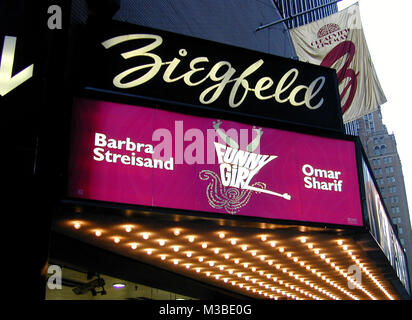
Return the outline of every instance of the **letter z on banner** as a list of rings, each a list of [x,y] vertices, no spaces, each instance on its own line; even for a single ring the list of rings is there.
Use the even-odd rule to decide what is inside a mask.
[[[358,2],[346,9],[325,18],[291,30],[290,32],[298,57],[302,61],[336,69],[342,106],[343,119],[344,123],[350,122],[376,110],[381,105],[386,102],[386,98],[381,87],[368,50],[361,23]]]

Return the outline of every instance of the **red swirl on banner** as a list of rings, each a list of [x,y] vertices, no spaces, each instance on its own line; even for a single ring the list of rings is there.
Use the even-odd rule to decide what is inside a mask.
[[[348,55],[345,63],[339,71],[338,69],[337,76],[339,84],[346,78],[350,78],[350,80],[342,91],[340,95],[341,101],[349,89],[350,89],[348,97],[346,101],[342,107],[342,113],[344,114],[351,104],[353,100],[356,93],[357,87],[357,78],[360,72],[356,73],[353,69],[349,69],[349,66],[352,61],[355,54],[356,49],[354,43],[350,41],[344,41],[333,48],[324,58],[320,66],[331,67],[338,60],[346,55]]]

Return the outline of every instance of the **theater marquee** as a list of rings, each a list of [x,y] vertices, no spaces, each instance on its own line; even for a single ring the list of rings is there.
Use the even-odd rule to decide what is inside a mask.
[[[345,225],[362,226],[363,222],[354,142],[310,135],[269,128],[256,127],[231,121],[187,115],[157,109],[81,98],[74,100],[68,193],[70,197],[148,206],[254,217]]]

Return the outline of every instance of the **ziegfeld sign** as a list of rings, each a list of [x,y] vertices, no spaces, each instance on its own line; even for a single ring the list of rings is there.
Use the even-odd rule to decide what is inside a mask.
[[[89,27],[83,36],[84,40],[82,54],[86,51],[86,58],[82,55],[83,64],[79,71],[79,76],[82,86],[112,91],[131,96],[142,96],[175,103],[186,106],[272,119],[288,123],[300,124],[339,131],[343,130],[341,109],[335,70],[254,51],[130,24],[112,22],[111,24],[96,28]]]

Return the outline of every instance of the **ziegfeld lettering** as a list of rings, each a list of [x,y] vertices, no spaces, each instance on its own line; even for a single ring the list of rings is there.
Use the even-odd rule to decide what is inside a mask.
[[[122,58],[127,59],[145,57],[150,63],[141,64],[123,71],[113,78],[114,87],[125,89],[139,86],[153,79],[161,70],[164,65],[163,78],[164,83],[170,83],[181,81],[190,88],[209,82],[213,83],[201,92],[199,98],[200,103],[208,105],[216,101],[225,89],[230,90],[228,103],[231,108],[238,108],[251,92],[257,100],[265,100],[274,99],[278,104],[288,103],[295,107],[303,106],[311,110],[319,109],[324,103],[324,97],[317,97],[325,84],[325,76],[319,76],[308,85],[302,84],[297,84],[299,69],[292,68],[284,74],[277,82],[270,77],[264,76],[252,84],[249,77],[260,69],[264,63],[264,59],[259,59],[242,71],[236,70],[229,61],[220,61],[211,66],[208,57],[195,57],[188,64],[186,72],[182,73],[176,71],[182,60],[188,53],[186,49],[179,49],[178,56],[169,61],[163,61],[161,57],[153,51],[163,44],[163,39],[160,35],[146,34],[129,34],[112,38],[102,42],[104,48],[109,49],[119,44],[130,41],[142,42],[141,46],[133,50],[121,53]]]

